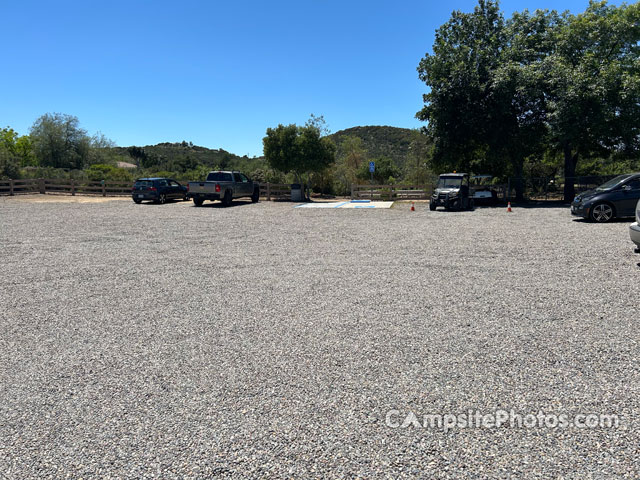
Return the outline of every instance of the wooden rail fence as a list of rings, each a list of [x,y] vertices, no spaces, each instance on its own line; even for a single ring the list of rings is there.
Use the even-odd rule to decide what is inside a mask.
[[[404,199],[409,200],[430,199],[433,189],[431,185],[361,185],[353,184],[351,190],[351,199],[358,199],[385,200],[391,201]]]
[[[104,181],[93,181],[69,179],[18,179],[14,180],[0,180],[0,195],[39,194],[93,195],[104,196],[127,196],[131,195],[132,182]],[[260,188],[260,196],[269,200],[291,199],[291,186],[287,184],[261,183]]]

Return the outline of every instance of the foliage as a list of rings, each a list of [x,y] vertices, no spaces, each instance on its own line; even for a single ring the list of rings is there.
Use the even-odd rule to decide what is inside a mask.
[[[373,174],[373,178],[374,182],[380,184],[395,183],[396,179],[400,174],[400,170],[389,157],[380,157],[373,160],[375,163],[375,170]],[[369,166],[368,162],[362,164],[358,170],[357,177],[359,180],[369,182],[372,174],[369,171]]]
[[[322,132],[317,122],[324,123],[322,117],[314,117],[303,127],[292,124],[285,126],[281,124],[276,128],[268,128],[263,139],[264,155],[270,167],[284,173],[293,173],[300,182],[303,174],[317,173],[325,170],[335,161],[335,144],[329,138],[321,136]]]
[[[93,164],[85,170],[89,180],[98,181],[102,180],[123,181],[130,181],[135,179],[132,173],[126,169],[116,167],[112,165],[104,164]]]
[[[44,115],[38,118],[31,128],[30,134],[35,155],[40,165],[58,168],[81,169],[88,163],[91,140],[87,135],[86,131],[80,128],[77,117],[64,114],[54,113]]]
[[[640,35],[640,5],[608,6],[606,2],[592,2],[583,14],[573,16],[552,11],[517,12],[505,22],[495,0],[480,0],[472,13],[453,12],[451,19],[438,30],[431,55],[427,54],[418,67],[419,76],[431,89],[424,97],[425,105],[416,117],[428,122],[427,130],[434,140],[434,151],[430,164],[437,171],[456,169],[520,177],[537,162],[554,157],[550,150],[563,152],[565,177],[573,177],[579,157],[616,155],[633,156],[640,150],[640,81],[638,55]],[[566,181],[565,199],[572,197],[573,184]]]
[[[549,139],[551,147],[563,153],[565,176],[573,177],[580,158],[602,157],[612,154],[628,159],[634,157],[640,150],[640,45],[640,4],[610,6],[605,2],[591,2],[585,12],[570,18],[565,24],[559,27],[556,51],[546,59],[545,85],[548,98]],[[565,200],[573,197],[573,183],[565,182]]]

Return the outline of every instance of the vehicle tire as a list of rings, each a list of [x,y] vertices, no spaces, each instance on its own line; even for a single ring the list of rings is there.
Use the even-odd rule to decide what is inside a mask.
[[[166,202],[166,195],[164,194],[160,194],[157,201],[160,204],[165,204]]]
[[[469,202],[469,210],[473,211],[475,208],[475,203],[473,199],[470,199]]]
[[[456,211],[460,209],[460,200],[457,199],[452,202],[451,203],[449,209],[450,207],[450,210]]]
[[[232,193],[230,190],[226,190],[224,196],[222,200],[222,205],[225,207],[227,207],[231,205],[232,203]]]
[[[182,197],[182,201],[187,201],[188,199],[187,195],[186,194]]]
[[[598,203],[592,207],[590,214],[591,220],[598,223],[605,223],[611,221],[615,216],[615,212],[613,206],[607,203]]]
[[[139,199],[135,199],[133,200],[135,204],[139,204],[143,201]]]
[[[437,207],[436,206],[434,203],[431,202],[430,201],[429,206],[430,211],[435,211]]]
[[[251,197],[252,204],[253,203],[257,203],[259,200],[259,187],[256,187]]]
[[[201,207],[203,204],[204,200],[202,199],[197,198],[193,198],[193,202],[196,207]]]

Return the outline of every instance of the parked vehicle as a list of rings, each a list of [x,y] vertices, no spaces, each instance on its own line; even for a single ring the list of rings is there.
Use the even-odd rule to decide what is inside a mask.
[[[169,200],[186,200],[187,188],[171,178],[141,178],[136,180],[132,189],[132,197],[134,202],[138,204],[145,200],[150,200],[162,204]]]
[[[233,199],[246,197],[250,197],[252,202],[255,203],[259,201],[259,184],[251,181],[246,175],[236,171],[213,171],[208,174],[206,181],[202,182],[189,182],[187,188],[188,192],[186,197],[193,200],[195,206],[201,206],[205,200],[216,201],[214,200],[221,200],[224,207],[231,205]]]
[[[594,189],[577,195],[571,205],[571,214],[600,223],[607,222],[615,218],[632,217],[635,213],[635,208],[640,196],[640,173],[632,173],[618,176]]]
[[[448,210],[454,210],[473,209],[474,204],[473,200],[470,196],[470,176],[466,173],[448,173],[440,175],[436,187],[430,200],[430,210],[436,210],[437,206],[441,206]]]
[[[640,199],[636,205],[636,211],[635,215],[636,221],[630,225],[629,230],[630,237],[632,241],[636,246],[635,253],[640,253]]]
[[[470,180],[471,196],[475,204],[485,204],[493,205],[497,203],[498,199],[497,191],[495,189],[492,184],[493,177],[490,175],[474,175]]]

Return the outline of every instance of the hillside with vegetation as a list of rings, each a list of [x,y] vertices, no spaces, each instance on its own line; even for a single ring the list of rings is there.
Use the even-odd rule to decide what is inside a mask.
[[[411,151],[411,145],[420,135],[419,131],[405,128],[401,128],[389,126],[358,126],[342,130],[334,133],[329,136],[336,144],[339,150],[346,138],[352,137],[361,138],[362,146],[367,152],[369,157],[373,158],[386,157],[391,159],[399,166],[403,166]]]

